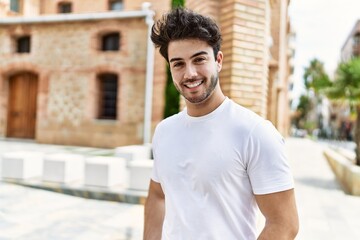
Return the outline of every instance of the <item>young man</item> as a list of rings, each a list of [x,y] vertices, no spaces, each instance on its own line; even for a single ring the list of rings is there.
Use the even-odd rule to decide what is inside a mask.
[[[174,84],[186,101],[186,108],[178,114],[164,120],[157,126],[153,140],[154,168],[147,201],[145,207],[145,221],[144,240],[216,240],[220,239],[231,240],[252,240],[257,238],[256,221],[257,206],[267,221],[258,239],[294,239],[298,230],[298,216],[295,202],[292,177],[285,157],[283,139],[271,124],[252,112],[234,103],[223,94],[219,84],[219,73],[222,67],[223,54],[220,50],[221,34],[216,24],[208,18],[186,9],[176,9],[167,14],[153,26],[151,38],[169,64]]]

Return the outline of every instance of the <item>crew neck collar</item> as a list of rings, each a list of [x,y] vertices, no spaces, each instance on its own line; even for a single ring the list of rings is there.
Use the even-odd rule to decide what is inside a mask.
[[[216,109],[209,113],[205,115],[197,117],[190,116],[187,112],[187,108],[184,109],[184,112],[187,119],[191,121],[201,121],[206,120],[212,118],[218,114],[218,113],[222,112],[225,107],[229,102],[230,101],[228,97],[225,97],[225,99],[223,101]]]

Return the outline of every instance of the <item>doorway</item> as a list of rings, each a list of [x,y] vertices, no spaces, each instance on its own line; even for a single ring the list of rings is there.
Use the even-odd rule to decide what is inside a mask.
[[[37,75],[30,73],[20,73],[10,77],[9,82],[8,108],[7,129],[7,137],[18,138],[23,138],[34,139],[35,137],[36,120],[37,104],[37,100],[38,82]]]

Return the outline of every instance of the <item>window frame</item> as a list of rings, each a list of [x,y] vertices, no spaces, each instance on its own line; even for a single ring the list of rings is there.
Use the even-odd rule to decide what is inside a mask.
[[[353,46],[355,47],[359,47],[360,45],[360,32],[357,32],[357,33],[353,35]]]
[[[9,2],[10,6],[9,4],[10,11],[18,13],[21,13],[22,11],[22,7],[23,1],[21,0],[10,0],[10,4]],[[15,4],[16,6],[14,9]]]
[[[68,14],[73,12],[73,3],[70,1],[62,1],[57,4],[57,13],[62,14]],[[65,7],[69,7],[69,11],[61,11],[63,10],[67,8]]]
[[[96,99],[97,108],[96,119],[99,120],[117,120],[119,116],[118,105],[119,82],[119,78],[118,74],[108,72],[104,72],[97,75],[96,80],[96,90],[97,94]],[[115,89],[112,91],[105,88],[110,86],[115,83]],[[106,83],[109,86],[105,86]],[[108,81],[108,83],[105,82]],[[105,98],[108,97],[108,99]]]
[[[105,52],[116,52],[121,50],[121,35],[119,31],[111,31],[113,32],[108,32],[104,34],[101,35],[100,40],[100,51]],[[112,46],[110,46],[114,44],[116,45]]]
[[[31,53],[31,36],[29,35],[21,35],[23,36],[16,37],[15,40],[15,53],[17,53],[22,54]]]
[[[122,0],[109,0],[108,3],[108,7],[109,11],[122,11],[124,8],[124,1]],[[114,8],[113,6],[117,5],[115,4],[119,4],[122,6],[118,9]]]

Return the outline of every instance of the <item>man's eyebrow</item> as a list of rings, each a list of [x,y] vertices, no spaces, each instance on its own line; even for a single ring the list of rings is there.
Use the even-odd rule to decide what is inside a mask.
[[[208,52],[204,51],[199,51],[201,52],[198,52],[191,56],[191,58],[198,57],[196,56],[203,55],[208,55]]]
[[[204,51],[199,51],[201,52],[198,52],[192,55],[190,58],[192,58],[196,57],[200,55],[208,55],[208,52]],[[169,62],[179,61],[180,60],[184,60],[181,58],[171,58]]]
[[[182,60],[182,58],[172,58],[172,60],[171,58],[169,62],[172,62]]]

